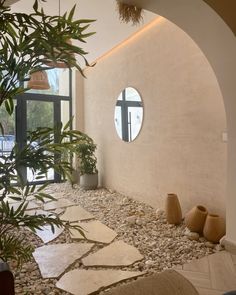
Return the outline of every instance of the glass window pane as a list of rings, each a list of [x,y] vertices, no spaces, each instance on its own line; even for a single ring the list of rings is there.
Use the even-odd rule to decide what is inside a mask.
[[[69,69],[65,69],[55,68],[56,69],[51,69],[46,71],[50,87],[51,88],[47,90],[43,90],[31,89],[26,92],[31,93],[46,94],[64,96],[69,96]],[[27,81],[24,86],[27,87]]]
[[[61,101],[61,121],[63,125],[64,126],[70,119],[70,102],[68,101]]]
[[[27,131],[31,131],[35,130],[39,127],[50,127],[52,128],[54,124],[54,115],[53,102],[37,101],[32,100],[28,100],[27,103]],[[53,180],[54,178],[54,171],[53,169],[49,169],[45,178],[46,179],[39,179],[42,180]],[[31,170],[27,166],[27,180],[30,181],[35,181],[35,180],[34,176]],[[35,142],[35,146],[37,146],[37,142]]]
[[[122,93],[121,91],[120,95],[119,95],[117,100],[122,100]]]
[[[33,131],[37,129],[39,127],[48,127],[53,128],[54,122],[54,117],[53,102],[37,101],[32,100],[28,100],[27,103],[27,131]]]
[[[125,92],[125,97],[126,101],[141,101],[141,98],[139,94],[136,89],[135,89],[131,87],[127,87],[125,90],[126,94]]]
[[[129,134],[129,141],[131,141],[135,139],[138,135],[141,129],[142,122],[143,118],[143,108],[141,107],[128,107],[128,116]]]
[[[4,155],[10,153],[15,143],[15,106],[14,108],[13,114],[11,115],[8,114],[4,106],[3,105],[0,109],[0,121],[3,127],[4,131],[4,136],[0,134],[0,155]],[[15,101],[14,104],[15,105]]]
[[[115,116],[114,114],[115,119],[114,117],[115,123],[115,127],[118,135],[122,140],[122,122],[121,111],[121,107],[117,106],[115,108]]]

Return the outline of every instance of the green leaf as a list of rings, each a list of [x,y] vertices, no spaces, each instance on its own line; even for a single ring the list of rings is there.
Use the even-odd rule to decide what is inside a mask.
[[[76,6],[75,4],[69,14],[68,19],[69,22],[71,22],[73,18]]]
[[[72,124],[74,117],[73,115],[70,120],[66,123],[63,129],[64,132],[66,129],[67,131],[68,127],[69,129]]]
[[[10,97],[5,101],[5,105],[6,111],[7,111],[9,115],[13,115],[12,114],[14,110],[14,105],[12,97]]]
[[[0,123],[0,131],[3,136],[4,136],[4,129],[1,122]]]

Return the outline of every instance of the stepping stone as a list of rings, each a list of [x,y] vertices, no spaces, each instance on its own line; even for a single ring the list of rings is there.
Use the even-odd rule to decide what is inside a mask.
[[[43,278],[56,278],[60,276],[70,265],[90,251],[94,244],[80,243],[72,243],[70,244],[62,244],[48,245],[38,248],[34,251],[33,255],[39,267],[41,274]]]
[[[49,216],[51,213],[51,215],[55,215],[54,212],[45,211],[40,209],[37,210],[33,209],[34,210],[30,209],[32,210],[27,211],[27,215],[33,216],[34,215],[42,215]]]
[[[36,209],[40,208],[40,205],[35,202],[31,201],[27,203],[29,204],[28,205],[26,210],[28,211],[29,210]],[[17,202],[13,203],[10,203],[9,206],[14,208],[14,210],[17,210],[22,203],[23,202]]]
[[[54,227],[55,229],[54,233],[52,232],[51,227],[50,225],[46,225],[42,227],[42,230],[36,230],[35,234],[45,243],[47,243],[54,240],[55,239],[59,236],[61,235],[61,234],[64,230],[64,228],[58,227],[56,226]]]
[[[5,200],[3,201],[10,203],[8,204],[18,203],[21,201],[17,200],[19,201],[12,199],[9,195],[3,199]],[[20,195],[15,195],[17,194],[13,195],[10,196],[20,198],[22,199],[22,196]],[[1,191],[0,194],[1,196]]]
[[[69,272],[62,276],[62,278],[56,283],[56,287],[70,293],[74,295],[87,295],[92,294],[102,288],[107,287],[122,281],[145,274],[141,272],[135,272],[116,270],[80,270],[76,269]]]
[[[59,215],[65,212],[65,208],[59,208],[55,210],[54,213],[58,215]]]
[[[50,193],[48,193],[56,199],[58,199],[65,198],[65,194],[60,192],[56,193],[52,192]]]
[[[49,202],[44,205],[44,210],[54,210],[60,208],[67,207],[75,205],[76,204],[71,201],[67,199],[62,198],[56,201],[53,201]]]
[[[134,263],[143,259],[143,257],[138,250],[134,247],[129,245],[122,241],[117,241],[102,249],[93,254],[90,255],[81,260],[85,266],[128,266],[133,264]]]
[[[37,215],[39,214],[48,216],[51,215],[50,217],[56,216],[55,217],[57,216],[55,215],[59,215],[65,211],[64,209],[60,208],[52,211],[47,211],[39,209],[35,210],[31,210],[27,211],[27,215]]]
[[[45,192],[51,195],[54,199],[58,200],[64,198],[64,200],[66,196],[62,193],[47,192]],[[45,199],[47,204],[47,202],[51,202],[53,200]]]
[[[107,244],[112,242],[115,238],[117,235],[117,233],[99,221],[92,221],[85,223],[85,222],[75,224],[81,226],[84,231],[84,234],[87,239],[91,241],[103,243]],[[84,239],[84,237],[76,230],[71,229],[70,234],[72,239]]]
[[[84,209],[80,206],[74,206],[66,209],[65,213],[61,216],[61,219],[64,220],[71,222],[79,221],[83,220],[94,219],[94,216],[89,212]]]

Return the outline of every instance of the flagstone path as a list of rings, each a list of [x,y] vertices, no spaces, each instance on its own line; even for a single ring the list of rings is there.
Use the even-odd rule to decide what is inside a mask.
[[[87,239],[87,240],[106,244],[110,243],[114,240],[117,235],[117,233],[99,221],[96,220],[94,221],[75,223],[75,225],[81,226],[84,231],[84,234]],[[81,234],[81,233],[76,230],[72,229],[71,232],[71,237],[73,240],[76,239],[85,239]]]
[[[90,251],[94,244],[82,243],[84,244],[78,243],[74,243],[72,244],[65,244],[47,245],[36,249],[33,255],[35,259],[38,264],[41,274],[43,278],[58,278],[66,269],[68,267],[76,260],[80,258],[84,255]]]
[[[90,220],[95,218],[92,214],[81,207],[68,200],[59,197],[58,200],[49,202],[44,205],[44,210],[57,210],[65,207],[65,212],[61,215],[61,219],[66,221],[77,222],[72,224],[81,226],[84,231],[85,238],[75,229],[71,230],[70,236],[74,241],[78,240],[83,242],[46,245],[38,248],[34,251],[33,255],[39,267],[42,278],[58,278],[56,285],[58,288],[75,295],[87,295],[100,290],[100,289],[131,278],[141,276],[145,272],[133,271],[112,270],[108,267],[128,266],[143,259],[141,253],[134,247],[129,245],[122,241],[111,242],[116,238],[117,233],[102,223],[98,220]],[[40,237],[45,244],[59,236],[64,230],[56,227],[54,233],[51,231],[50,226],[45,225],[42,231],[37,230],[36,235]],[[92,270],[90,269],[76,269],[66,272],[70,265],[82,258],[81,262],[85,267],[96,266],[102,267],[103,269]],[[104,247],[92,253],[91,251],[96,243],[99,245],[103,244]],[[86,222],[78,222],[82,220],[89,220]],[[95,244],[89,243],[92,240]]]
[[[62,220],[66,220],[70,222],[74,222],[77,221],[93,219],[95,218],[92,214],[85,210],[80,206],[71,206],[73,207],[66,208],[65,212],[61,217]]]
[[[68,273],[67,279],[74,275],[69,273],[74,270],[95,271],[108,271],[130,271],[147,276],[188,262],[194,259],[202,257],[221,250],[221,246],[211,244],[202,237],[197,241],[188,239],[185,226],[182,222],[179,226],[168,225],[164,211],[160,209],[156,210],[148,205],[116,192],[102,188],[92,191],[83,191],[77,186],[72,187],[68,182],[60,184],[51,184],[46,193],[53,195],[58,202],[49,200],[45,203],[37,202],[41,208],[28,210],[26,214],[40,214],[51,215],[58,214],[66,219],[75,220],[75,224],[79,223],[83,227],[89,224],[97,223],[112,231],[110,241],[101,240],[89,241],[80,237],[73,240],[67,228],[56,238],[52,236],[53,240],[42,242],[41,238],[24,228],[19,229],[19,234],[30,244],[34,245],[37,254],[38,264],[34,258],[22,266],[21,272],[17,270],[13,264],[11,267],[15,276],[16,295],[72,295],[71,291],[62,288],[62,283]],[[111,283],[103,281],[96,286],[97,290],[93,294],[105,295],[107,291],[137,279],[133,277],[120,282]],[[63,251],[70,244],[82,245],[94,244],[90,250],[81,256],[82,247],[79,252],[73,251],[72,258],[68,249],[68,258]],[[42,278],[47,272],[52,272],[43,259],[54,262],[53,268],[62,270],[61,274],[54,274],[52,278]],[[45,251],[49,257],[42,256],[44,246],[54,246],[59,244],[56,253]],[[86,210],[91,218],[80,220],[77,205]],[[93,272],[79,272],[81,279],[87,274],[92,279]],[[50,232],[44,228],[40,235]],[[90,294],[89,289],[84,289],[85,294]],[[127,254],[123,260],[124,251]],[[46,269],[41,268],[44,263]],[[62,244],[67,246],[59,248]],[[128,251],[131,246],[132,252]],[[70,201],[66,203],[63,199]],[[96,279],[101,277],[95,275]],[[88,236],[88,231],[84,233]]]

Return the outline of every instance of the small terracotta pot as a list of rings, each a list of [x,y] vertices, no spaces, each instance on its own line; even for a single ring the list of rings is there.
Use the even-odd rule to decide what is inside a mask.
[[[224,219],[222,218],[218,215],[212,214],[208,214],[206,219],[204,227],[203,232],[204,237],[209,241],[214,243],[218,243],[220,239],[224,236],[226,232],[225,223]]]
[[[180,224],[182,220],[182,213],[180,205],[178,198],[176,194],[175,194],[172,193],[168,194],[166,198],[165,209],[167,221],[170,224]]]
[[[203,231],[204,226],[205,222],[208,212],[206,208],[200,205],[193,207],[186,215],[185,218],[185,223],[187,227],[190,231],[200,233],[200,235]]]

